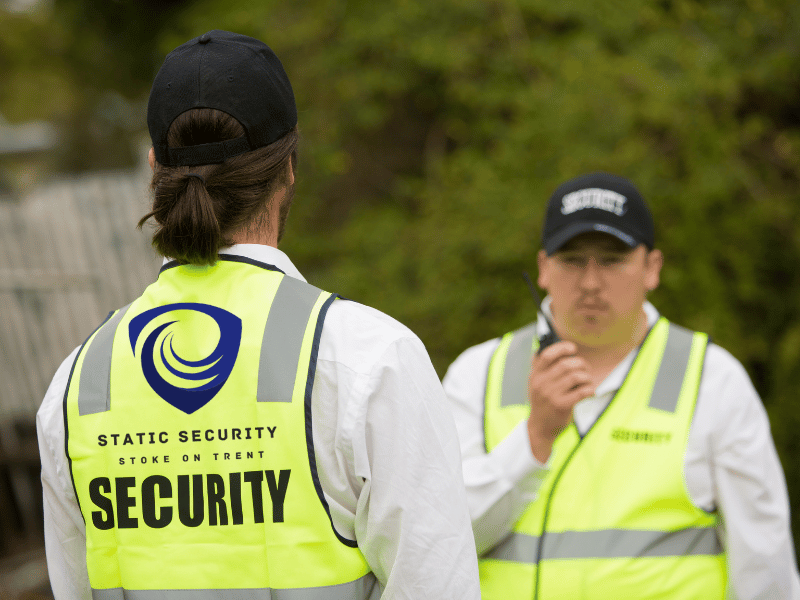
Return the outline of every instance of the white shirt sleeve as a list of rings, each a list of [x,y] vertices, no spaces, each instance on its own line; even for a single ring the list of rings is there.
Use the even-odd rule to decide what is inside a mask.
[[[379,579],[386,582],[386,598],[479,598],[476,554],[462,481],[457,437],[438,378],[420,343],[405,338],[389,348],[366,382],[366,392],[369,397],[363,438],[354,440],[354,456],[367,458],[355,472],[363,472],[366,482],[359,497],[355,523],[357,538],[363,541],[363,551]]]
[[[542,481],[548,472],[548,467],[538,462],[532,453],[525,421],[521,422],[507,437],[490,452],[486,452],[484,433],[484,410],[486,381],[489,362],[500,341],[495,339],[466,350],[450,366],[443,380],[443,384],[455,421],[461,446],[464,479],[478,554],[482,554],[494,546],[510,533],[511,529],[530,503],[535,500]]]
[[[398,322],[372,309],[349,302],[335,302],[331,307],[321,341],[314,395],[315,408],[328,405],[328,413],[338,414],[338,425],[320,423],[314,434],[315,446],[331,449],[318,455],[321,481],[338,532],[357,541],[360,549],[384,588],[384,598],[478,599],[480,595],[476,554],[461,472],[461,459],[455,427],[439,380],[421,340]]]
[[[712,344],[708,349],[698,397],[698,402],[689,437],[685,465],[687,488],[696,504],[706,510],[718,509],[722,518],[721,535],[727,555],[729,576],[729,597],[734,600],[768,599],[773,600],[800,599],[800,585],[790,525],[788,496],[783,471],[775,449],[766,411],[743,366],[723,348]]]
[[[59,367],[47,391],[36,418],[42,471],[41,475],[43,490],[44,530],[47,562],[52,591],[56,600],[92,600],[86,564],[86,550],[85,527],[75,496],[65,454],[65,439],[63,417],[63,399],[70,373],[77,353],[77,348]]]

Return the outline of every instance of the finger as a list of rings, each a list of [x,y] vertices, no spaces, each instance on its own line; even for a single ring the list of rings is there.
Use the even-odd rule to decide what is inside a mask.
[[[533,378],[534,383],[538,383],[537,387],[545,389],[552,389],[557,390],[563,388],[567,389],[572,386],[565,384],[571,381],[573,385],[577,383],[583,383],[589,379],[589,370],[584,364],[564,365],[557,365],[544,373],[539,373],[537,377]]]
[[[596,390],[594,386],[590,384],[585,384],[577,387],[566,394],[562,398],[565,406],[573,407],[579,402],[594,395]]]
[[[573,403],[573,397],[575,393],[588,390],[592,391],[591,383],[587,374],[574,373],[555,383],[555,384],[538,395],[538,399],[555,407],[571,407]]]
[[[563,357],[551,365],[544,373],[548,377],[553,376],[560,377],[574,371],[589,371],[589,366],[587,362],[584,358],[577,356],[566,356],[568,357]]]
[[[584,371],[573,371],[558,380],[557,384],[559,391],[559,396],[563,396],[581,386],[588,385],[592,382],[591,381],[589,373]]]
[[[588,372],[589,368],[588,364],[583,358],[575,356],[564,357],[552,364],[547,368],[536,370],[532,370],[531,376],[535,381],[539,381],[543,385],[547,385],[547,383],[557,381],[566,377],[571,373],[576,372]]]
[[[589,378],[588,366],[583,359],[576,357],[567,357],[560,360],[545,370],[532,370],[529,376],[528,385],[531,391],[548,396],[554,394],[559,395],[576,385],[586,383]]]
[[[550,365],[557,361],[563,357],[577,354],[577,347],[573,342],[565,341],[560,341],[550,346],[534,357],[534,363],[541,369],[545,369]]]

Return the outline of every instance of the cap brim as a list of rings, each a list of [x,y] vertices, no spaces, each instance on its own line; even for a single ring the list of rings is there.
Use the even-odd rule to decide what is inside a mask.
[[[557,251],[571,239],[580,234],[590,232],[599,232],[608,234],[613,236],[632,248],[638,246],[640,242],[631,235],[604,223],[588,222],[583,221],[572,223],[566,227],[554,234],[544,242],[543,246],[547,255],[551,255]]]

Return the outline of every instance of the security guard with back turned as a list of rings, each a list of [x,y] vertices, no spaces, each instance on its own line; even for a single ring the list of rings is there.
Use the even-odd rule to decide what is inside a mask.
[[[270,48],[253,37],[213,30],[183,44],[168,55],[153,84],[148,106],[154,198],[152,209],[139,223],[155,220],[154,247],[166,258],[156,281],[127,306],[113,312],[57,372],[37,416],[43,472],[47,558],[54,595],[58,600],[303,599],[364,600],[378,598],[478,598],[477,559],[460,470],[458,440],[440,383],[420,339],[389,316],[308,285],[286,255],[277,249],[294,193],[298,131],[294,94],[282,65]]]

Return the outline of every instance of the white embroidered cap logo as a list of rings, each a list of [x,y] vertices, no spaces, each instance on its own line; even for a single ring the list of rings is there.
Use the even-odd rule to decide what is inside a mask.
[[[622,216],[627,211],[625,206],[627,199],[625,196],[611,190],[596,188],[588,188],[572,192],[562,197],[562,204],[561,213],[565,215],[587,208],[592,208],[601,209]]]

